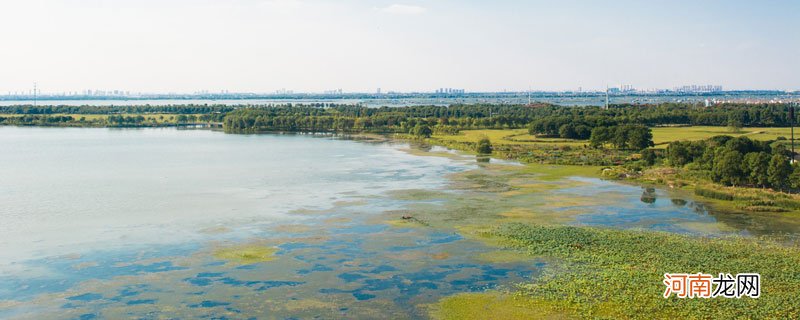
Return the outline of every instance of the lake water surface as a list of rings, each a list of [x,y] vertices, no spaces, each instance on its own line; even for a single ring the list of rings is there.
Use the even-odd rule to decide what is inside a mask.
[[[428,305],[447,295],[493,289],[513,289],[514,284],[535,278],[547,264],[534,258],[486,259],[486,254],[498,251],[451,228],[399,227],[390,222],[415,208],[438,208],[447,212],[448,199],[480,199],[480,191],[452,188],[451,175],[489,170],[472,158],[448,152],[433,156],[414,155],[405,144],[345,140],[313,135],[231,135],[205,130],[149,129],[81,129],[0,127],[0,303],[0,318],[196,318],[312,318],[425,318]],[[666,191],[626,185],[589,178],[569,178],[570,187],[555,190],[546,198],[534,195],[513,198],[527,208],[571,197],[604,198],[596,203],[571,203],[543,209],[576,216],[570,224],[653,229],[673,232],[707,234],[759,234],[758,225],[746,219],[720,218],[701,204]],[[215,252],[243,246],[275,249],[274,261],[243,263],[222,258]],[[438,193],[438,197],[395,196],[407,191]]]

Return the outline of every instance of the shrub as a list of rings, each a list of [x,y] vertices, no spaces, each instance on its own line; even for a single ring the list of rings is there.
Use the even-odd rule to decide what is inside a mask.
[[[733,201],[735,198],[733,194],[723,191],[714,190],[697,187],[695,190],[695,194],[701,196],[714,199],[730,201]]]
[[[493,149],[490,141],[488,137],[482,137],[478,142],[476,146],[476,152],[479,154],[491,154]]]

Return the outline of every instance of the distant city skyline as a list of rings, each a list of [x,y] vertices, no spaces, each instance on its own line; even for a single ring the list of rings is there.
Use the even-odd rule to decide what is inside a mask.
[[[466,92],[539,91],[601,91],[608,87],[650,89],[667,89],[695,85],[723,86],[726,90],[762,89],[800,91],[800,18],[800,1],[779,0],[762,3],[734,0],[649,2],[572,0],[555,3],[541,0],[523,1],[430,0],[386,1],[347,0],[333,1],[309,0],[12,0],[0,2],[0,30],[12,30],[3,34],[4,50],[0,50],[0,94],[30,91],[36,81],[40,92],[56,93],[95,90],[153,93],[238,92],[378,92],[432,92],[447,88]]]
[[[524,90],[477,91],[468,91],[464,89],[448,88],[438,88],[430,90],[412,91],[396,91],[392,90],[384,91],[378,87],[375,92],[361,91],[345,91],[341,89],[325,90],[320,92],[306,91],[297,91],[284,88],[269,92],[264,91],[258,92],[239,92],[227,90],[198,90],[191,92],[138,92],[127,90],[111,90],[89,89],[77,91],[65,91],[57,92],[43,91],[35,86],[27,91],[9,91],[0,95],[13,96],[31,96],[35,94],[55,96],[130,96],[160,94],[191,95],[217,95],[240,94],[283,95],[306,94],[343,95],[352,94],[369,94],[373,93],[378,95],[387,94],[421,93],[442,94],[456,94],[515,92],[519,93],[530,92],[549,92],[594,93],[607,91],[611,93],[652,93],[725,92],[724,87],[719,85],[685,85],[672,88],[653,88],[641,89],[629,84],[622,84],[618,86],[611,86],[604,89],[590,90],[584,90],[581,86],[573,90],[536,90],[532,89]],[[751,89],[755,92],[760,89]],[[800,92],[800,91],[790,91],[786,92]],[[739,91],[747,91],[747,89]]]

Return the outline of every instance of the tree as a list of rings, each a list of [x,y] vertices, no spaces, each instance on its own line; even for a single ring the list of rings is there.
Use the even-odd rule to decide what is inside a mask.
[[[561,138],[574,139],[575,139],[577,135],[576,132],[575,127],[574,125],[570,123],[571,124],[565,124],[559,127],[559,135]]]
[[[737,137],[731,139],[724,143],[725,147],[732,150],[736,150],[743,154],[745,154],[758,151],[759,149],[755,142],[747,137]]]
[[[588,126],[586,125],[576,125],[575,128],[576,139],[578,139],[585,140],[590,138],[592,129]]]
[[[742,130],[742,123],[740,119],[738,117],[731,115],[728,119],[727,123],[729,130],[733,133],[740,133]]]
[[[713,171],[713,177],[715,181],[728,185],[736,186],[741,184],[744,177],[742,167],[743,157],[741,153],[734,150],[721,149],[716,153]]]
[[[800,189],[800,167],[796,161],[792,166],[792,173],[789,178],[789,181],[791,188],[796,190]]]
[[[744,158],[744,167],[748,182],[752,185],[763,187],[767,186],[769,184],[768,177],[768,169],[770,160],[770,156],[765,152],[752,152],[746,154]]]
[[[603,145],[611,140],[611,130],[607,127],[595,127],[591,132],[590,139],[590,143],[594,148],[602,147]]]
[[[667,159],[669,162],[669,164],[675,167],[682,167],[688,163],[692,162],[693,159],[689,151],[688,145],[689,147],[690,142],[675,141],[669,144],[667,148]]]
[[[611,143],[618,149],[626,149],[628,145],[628,133],[629,131],[627,126],[617,126],[613,132],[611,139]]]
[[[652,134],[650,128],[643,126],[631,126],[627,128],[627,132],[628,146],[636,150],[640,150],[648,148],[654,146]]]
[[[422,137],[429,138],[432,134],[432,130],[429,126],[417,123],[412,129],[412,134],[418,137]]]
[[[781,190],[785,190],[789,185],[789,176],[792,172],[792,168],[788,160],[785,156],[778,154],[774,154],[769,162],[768,173],[768,180],[773,189]]]
[[[489,138],[484,136],[478,142],[476,146],[476,152],[479,154],[491,154],[492,152],[492,146],[490,141]]]
[[[656,161],[658,156],[655,151],[656,150],[650,149],[646,149],[641,152],[641,158],[646,164],[650,166],[654,165]]]

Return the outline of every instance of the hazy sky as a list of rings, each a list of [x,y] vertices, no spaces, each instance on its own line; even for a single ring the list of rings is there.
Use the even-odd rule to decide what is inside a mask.
[[[30,89],[35,80],[44,92],[92,89],[156,92],[232,91],[269,92],[282,88],[298,91],[320,91],[340,88],[346,91],[430,91],[440,87],[464,88],[468,91],[583,89],[596,89],[628,83],[638,88],[667,88],[687,84],[721,84],[727,89],[800,89],[800,1],[541,1],[411,0],[405,1],[305,0],[0,0],[0,93]]]

